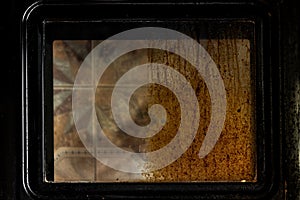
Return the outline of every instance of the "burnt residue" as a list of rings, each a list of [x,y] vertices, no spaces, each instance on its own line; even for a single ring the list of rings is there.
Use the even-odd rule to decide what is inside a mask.
[[[91,122],[91,127],[96,123],[100,123],[104,130],[107,137],[117,146],[131,152],[146,152],[158,150],[170,142],[176,133],[180,122],[180,116],[185,113],[180,113],[180,105],[175,95],[168,88],[155,84],[146,85],[135,92],[130,100],[130,113],[132,118],[137,124],[144,125],[150,122],[147,110],[150,106],[157,103],[162,105],[166,110],[168,115],[166,124],[162,130],[150,139],[139,139],[128,135],[118,128],[111,113],[111,95],[117,81],[129,70],[135,66],[150,62],[160,63],[171,67],[183,74],[190,83],[198,99],[200,112],[200,119],[199,128],[195,139],[188,150],[175,162],[160,170],[138,176],[134,176],[119,172],[103,165],[89,154],[78,154],[78,158],[71,153],[82,152],[84,148],[74,126],[71,107],[71,97],[74,78],[82,60],[92,48],[102,41],[54,41],[54,56],[54,87],[54,151],[56,157],[54,177],[56,181],[131,181],[169,182],[192,181],[239,181],[256,182],[256,174],[255,107],[253,80],[250,53],[250,40],[226,38],[226,35],[221,35],[219,39],[200,39],[200,43],[207,51],[217,65],[225,85],[227,96],[227,108],[225,125],[220,138],[212,152],[203,159],[199,159],[198,153],[210,122],[211,103],[209,94],[204,81],[195,68],[187,61],[181,57],[170,52],[155,49],[141,50],[130,52],[120,57],[112,63],[104,73],[98,84],[95,97],[95,110],[98,118],[93,120],[83,119]],[[79,166],[84,166],[87,170],[80,172]],[[167,71],[161,77],[168,77]],[[82,150],[74,151],[78,148]]]

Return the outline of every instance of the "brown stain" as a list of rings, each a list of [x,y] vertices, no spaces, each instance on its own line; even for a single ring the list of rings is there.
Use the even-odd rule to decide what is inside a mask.
[[[244,180],[249,182],[256,181],[256,172],[255,131],[254,116],[255,106],[253,96],[254,91],[251,85],[250,53],[249,51],[250,45],[249,40],[235,39],[216,40],[200,41],[216,63],[223,79],[225,85],[227,98],[227,107],[225,124],[221,135],[214,149],[205,158],[201,159],[197,155],[199,151],[207,130],[210,119],[210,97],[204,82],[197,74],[191,65],[178,56],[171,53],[164,53],[154,50],[150,52],[149,57],[151,62],[156,62],[165,64],[174,68],[184,75],[189,81],[196,92],[198,98],[200,109],[200,119],[199,128],[196,137],[190,147],[178,160],[164,168],[153,172],[151,175],[147,174],[148,181],[160,182],[187,181],[240,181]],[[157,138],[149,143],[149,149],[155,149],[157,145],[165,141],[169,141],[169,134],[177,131],[176,126],[181,121],[171,119],[168,123],[171,123],[170,128],[162,130]],[[162,91],[157,92],[151,91],[152,95],[156,102],[162,102],[169,101],[168,106],[172,109],[167,111],[171,115],[181,116],[177,104],[172,106],[172,99]]]

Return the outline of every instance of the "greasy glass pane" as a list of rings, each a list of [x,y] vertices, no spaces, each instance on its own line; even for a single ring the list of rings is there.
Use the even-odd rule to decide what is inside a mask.
[[[252,182],[256,181],[255,108],[255,82],[253,78],[254,71],[250,54],[251,40],[241,38],[221,38],[217,39],[202,39],[198,41],[207,53],[198,56],[206,60],[204,73],[215,63],[225,88],[226,98],[226,110],[225,120],[220,134],[212,148],[204,157],[198,155],[206,137],[210,124],[213,120],[222,122],[222,117],[211,114],[214,104],[218,104],[211,99],[212,95],[211,90],[218,96],[218,92],[213,86],[210,91],[202,75],[195,68],[192,63],[176,53],[156,48],[143,48],[130,51],[117,57],[101,73],[96,69],[101,62],[106,63],[105,59],[99,55],[99,51],[91,51],[103,41],[89,40],[54,40],[53,45],[53,97],[54,119],[54,181],[59,182],[80,181],[107,182],[187,182],[223,181]],[[177,152],[182,152],[169,161],[167,157],[156,156],[148,152],[155,152],[171,144],[176,137],[179,142],[166,154],[170,157]],[[148,63],[157,63],[140,74],[131,73],[138,66],[146,66]],[[115,52],[119,41],[108,41],[109,47],[104,49],[109,54]],[[78,78],[79,70],[85,66],[90,66],[80,72],[81,76],[87,78],[82,83]],[[203,76],[212,75],[210,79],[214,84],[218,79],[208,72]],[[132,123],[146,131],[140,132],[132,128]],[[194,130],[194,138],[184,135]],[[142,158],[145,162],[138,162],[138,155],[143,154]],[[198,112],[194,105],[193,98],[198,104]],[[181,80],[180,73],[190,85]],[[146,129],[150,123],[159,124]],[[181,110],[182,102],[187,105]],[[189,93],[189,88],[193,90],[193,94]],[[178,130],[184,133],[178,136]],[[165,163],[160,167],[155,167],[161,163]],[[123,123],[123,127],[119,127],[119,123]],[[117,89],[119,94],[113,94]],[[114,102],[113,95],[117,95]],[[126,99],[129,93],[131,98]],[[211,62],[207,55],[211,57]]]

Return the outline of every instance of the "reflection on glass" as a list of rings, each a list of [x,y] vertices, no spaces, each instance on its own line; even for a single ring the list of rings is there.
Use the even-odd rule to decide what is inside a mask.
[[[101,182],[157,182],[224,181],[251,182],[256,181],[256,166],[254,109],[255,111],[254,90],[252,76],[253,72],[250,63],[250,41],[246,39],[208,39],[199,41],[215,62],[223,79],[226,91],[227,105],[226,118],[222,134],[214,148],[205,158],[199,158],[198,153],[210,122],[211,108],[210,97],[205,83],[190,63],[172,53],[155,49],[144,49],[133,51],[121,56],[108,67],[95,89],[95,105],[96,119],[91,118],[88,110],[82,110],[87,113],[83,119],[88,127],[94,127],[96,122],[100,124],[106,135],[112,143],[125,150],[138,153],[158,150],[169,143],[174,137],[179,126],[181,112],[179,103],[175,95],[167,88],[157,84],[148,84],[137,89],[133,94],[129,103],[130,116],[135,123],[141,126],[146,126],[150,121],[148,109],[152,104],[160,104],[167,110],[167,120],[162,130],[151,138],[136,138],[128,135],[117,126],[112,115],[111,106],[111,96],[117,81],[129,70],[136,66],[151,62],[164,64],[177,70],[189,81],[195,92],[199,103],[200,115],[199,127],[196,136],[191,145],[180,158],[171,164],[159,170],[137,174],[121,172],[106,166],[92,156],[82,143],[74,125],[72,109],[72,93],[75,76],[82,62],[93,48],[102,41],[80,40],[57,40],[53,42],[53,84],[54,130],[54,181],[59,182],[78,181]],[[89,148],[96,150],[95,143],[100,142],[96,135],[90,139]],[[159,76],[170,79],[167,70],[165,74],[149,74],[149,76]],[[127,160],[123,155],[115,155],[121,161]],[[93,77],[93,72],[87,72],[87,76]],[[134,85],[123,85],[122,87],[134,87]],[[89,62],[93,63],[93,56]],[[83,90],[93,86],[86,86]],[[175,87],[181,87],[178,83]]]

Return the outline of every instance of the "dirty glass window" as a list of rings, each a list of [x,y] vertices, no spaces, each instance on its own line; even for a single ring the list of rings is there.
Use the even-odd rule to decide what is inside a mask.
[[[255,68],[254,39],[245,36],[238,30],[225,31],[217,36],[197,37],[198,32],[194,30],[179,42],[173,38],[158,41],[149,39],[147,48],[142,40],[123,39],[93,40],[54,40],[52,44],[53,58],[53,96],[54,182],[81,182],[85,181],[94,182],[203,182],[208,181],[256,182],[255,90]],[[129,51],[118,54],[120,44]],[[193,52],[194,44],[197,51]],[[135,45],[143,47],[137,49]],[[250,34],[255,35],[252,29]]]

